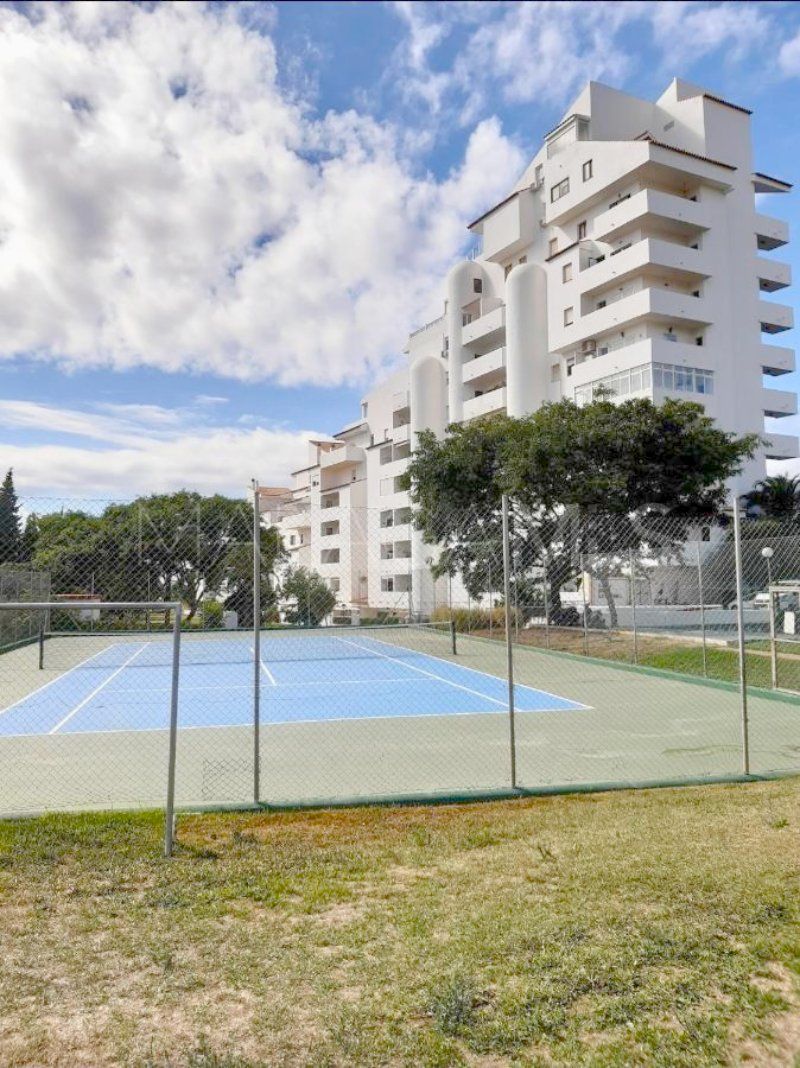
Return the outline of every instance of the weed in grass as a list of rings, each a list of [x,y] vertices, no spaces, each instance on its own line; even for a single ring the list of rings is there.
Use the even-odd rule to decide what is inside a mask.
[[[489,1002],[486,994],[479,993],[477,986],[471,979],[459,974],[455,974],[443,983],[443,987],[431,996],[428,1011],[435,1021],[437,1026],[444,1034],[454,1036],[463,1033],[473,1023],[477,1009]]]

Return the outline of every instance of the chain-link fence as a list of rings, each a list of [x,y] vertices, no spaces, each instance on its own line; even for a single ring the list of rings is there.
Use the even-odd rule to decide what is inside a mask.
[[[761,518],[701,523],[649,514],[528,514],[522,501],[462,516],[440,515],[424,526],[404,501],[375,510],[295,503],[264,515],[253,503],[187,493],[153,497],[130,503],[23,501],[24,537],[0,551],[0,813],[167,805],[172,693],[176,694],[174,801],[179,806],[287,805],[497,795],[516,790],[538,791],[725,779],[800,770],[800,527]],[[180,658],[175,659],[175,626],[180,629]]]

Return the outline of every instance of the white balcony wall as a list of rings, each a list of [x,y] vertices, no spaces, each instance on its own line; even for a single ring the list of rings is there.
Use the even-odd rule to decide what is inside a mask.
[[[465,401],[464,406],[464,419],[468,420],[484,416],[499,411],[504,411],[506,407],[506,387],[501,387]]]

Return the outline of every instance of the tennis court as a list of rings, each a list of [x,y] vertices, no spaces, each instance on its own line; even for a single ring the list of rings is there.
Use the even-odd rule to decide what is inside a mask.
[[[391,717],[457,715],[507,712],[509,687],[503,679],[401,644],[389,630],[382,638],[361,634],[262,637],[260,653],[262,723],[269,724]],[[58,661],[63,653],[51,649],[53,640],[68,646],[101,646],[28,695],[0,709],[0,736],[134,730],[162,730],[168,727],[171,684],[171,644],[159,638],[125,639],[69,636],[50,640],[46,662]],[[253,722],[253,641],[248,637],[185,639],[181,668],[179,725],[183,728],[247,726]],[[515,687],[515,704],[520,711],[563,712],[584,707],[574,701],[528,686]],[[431,628],[429,637],[444,639],[442,628]],[[427,640],[429,632],[415,627],[413,634]]]
[[[508,792],[512,781],[505,643],[459,634],[454,653],[448,627],[425,625],[262,631],[260,679],[259,803],[281,805],[477,796]],[[0,655],[0,813],[7,815],[55,810],[163,806],[166,792],[171,668],[170,633],[49,634],[40,670],[36,643]],[[736,686],[518,645],[515,650],[516,782],[522,790],[578,789],[738,777],[742,772],[741,704]],[[255,739],[253,726],[254,648],[250,634],[184,633],[181,646],[176,801],[182,807],[252,804],[254,797]],[[800,701],[784,693],[749,691],[751,771],[756,774],[777,774],[800,769]]]

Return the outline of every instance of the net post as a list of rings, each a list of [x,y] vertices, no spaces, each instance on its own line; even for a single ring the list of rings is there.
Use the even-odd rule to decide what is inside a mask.
[[[45,623],[45,613],[41,612],[39,615],[38,640],[38,665],[40,672],[44,667],[44,645]]]
[[[770,654],[771,668],[771,683],[772,689],[778,689],[778,669],[777,646],[776,624],[775,613],[775,592],[770,586],[768,591],[769,599],[768,605],[769,611]]]
[[[550,613],[548,586],[547,549],[543,549],[543,593],[545,617],[545,647],[550,649],[550,636],[549,629],[550,623],[549,619]]]
[[[260,531],[260,506],[259,483],[255,478],[252,482],[253,494],[253,627],[254,663],[253,688],[253,786],[254,804],[259,806],[260,800],[260,673],[261,669],[260,638],[261,606],[260,602],[261,582]]]
[[[457,648],[456,627],[455,620],[451,618],[449,622],[449,626],[451,642],[452,654],[457,655]]]
[[[698,582],[698,589],[700,604],[701,637],[702,649],[702,654],[703,676],[708,678],[707,663],[707,652],[706,629],[702,560],[700,545],[699,540],[696,544],[697,554]]]
[[[510,569],[510,548],[508,494],[502,494],[502,518],[504,589],[507,665],[509,720],[510,765],[511,788],[516,789],[517,783],[516,760],[515,724],[513,653],[513,645],[511,633]]]
[[[169,740],[168,771],[165,823],[164,853],[168,859],[173,853],[175,832],[175,785],[179,684],[181,625],[182,604],[176,601],[172,606],[174,610],[172,664]]]
[[[738,493],[733,495],[733,514],[736,588],[737,598],[737,616],[739,671],[739,680],[742,738],[742,756],[743,774],[750,775],[749,730],[747,695],[746,654],[743,607],[743,580],[740,505]]]

